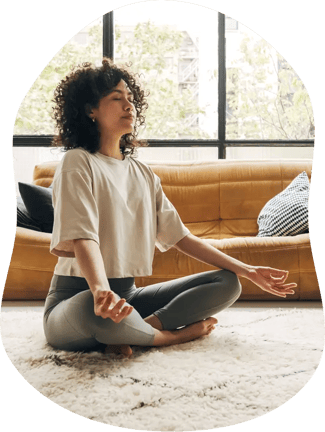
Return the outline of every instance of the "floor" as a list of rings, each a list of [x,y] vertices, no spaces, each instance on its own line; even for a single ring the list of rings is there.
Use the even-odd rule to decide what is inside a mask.
[[[322,309],[322,301],[273,301],[275,302],[267,301],[237,301],[231,308],[239,308],[242,310],[247,310],[247,311],[259,309],[260,310],[272,308],[295,308]],[[11,311],[16,311],[23,310],[27,308],[32,310],[39,311],[43,310],[44,305],[44,301],[3,301],[1,306],[1,310],[6,312]]]

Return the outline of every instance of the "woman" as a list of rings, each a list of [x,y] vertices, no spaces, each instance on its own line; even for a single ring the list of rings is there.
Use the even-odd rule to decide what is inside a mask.
[[[228,256],[191,234],[181,221],[177,212],[163,192],[159,178],[150,167],[132,156],[138,146],[145,145],[136,139],[138,127],[144,123],[144,111],[147,107],[145,95],[129,72],[116,66],[108,59],[104,59],[101,68],[87,63],[73,71],[58,86],[55,92],[54,116],[59,132],[53,143],[63,146],[66,152],[55,173],[53,184],[54,225],[50,251],[59,257],[45,304],[44,329],[48,343],[57,349],[85,351],[105,345],[112,351],[128,357],[133,353],[130,345],[154,346],[178,344],[209,334],[215,327],[217,319],[212,316],[233,304],[240,297],[241,287],[237,276],[248,278],[265,291],[281,297],[294,293],[295,283],[284,284],[289,272],[262,267],[250,266]],[[172,247],[192,257],[224,270],[209,271],[137,289],[133,277],[151,275],[155,245],[163,252]]]

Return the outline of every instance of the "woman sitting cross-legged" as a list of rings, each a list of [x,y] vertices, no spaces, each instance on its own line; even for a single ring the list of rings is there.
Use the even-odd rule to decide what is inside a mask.
[[[147,107],[145,94],[129,71],[118,67],[105,58],[100,68],[87,63],[74,69],[58,86],[55,92],[54,118],[59,129],[53,143],[62,146],[65,153],[55,172],[53,188],[54,223],[50,252],[59,257],[46,300],[44,314],[44,330],[48,343],[57,349],[83,351],[95,349],[105,344],[110,350],[128,357],[133,353],[130,345],[157,346],[183,343],[210,334],[218,320],[212,316],[232,305],[240,297],[241,287],[238,276],[248,278],[263,290],[281,297],[294,293],[295,283],[285,283],[288,271],[248,265],[226,255],[192,234],[183,224],[176,210],[164,193],[159,178],[149,166],[135,157],[136,148],[146,144],[136,139],[138,127],[144,123],[144,112]],[[135,287],[134,277],[151,275],[155,245],[163,252],[172,248],[219,269],[191,275],[177,279],[140,288]]]

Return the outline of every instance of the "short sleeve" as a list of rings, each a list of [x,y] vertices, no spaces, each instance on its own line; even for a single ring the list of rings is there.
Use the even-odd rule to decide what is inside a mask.
[[[176,209],[166,196],[162,188],[160,178],[154,173],[155,178],[156,196],[157,225],[156,244],[157,248],[162,252],[165,252],[190,233],[183,223]]]
[[[99,245],[99,234],[98,236],[99,221],[97,204],[92,192],[92,180],[88,173],[74,169],[69,170],[63,170],[54,178],[53,187],[54,222],[50,250],[51,253],[60,257],[75,257],[74,251],[73,240],[81,238],[95,240]]]

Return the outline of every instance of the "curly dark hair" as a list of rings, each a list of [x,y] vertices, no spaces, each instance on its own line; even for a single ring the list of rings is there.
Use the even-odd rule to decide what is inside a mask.
[[[134,131],[122,136],[120,142],[121,153],[125,155],[133,155],[136,151],[136,147],[148,146],[148,142],[136,139],[138,132],[138,127],[145,123],[144,112],[148,107],[145,94],[136,81],[135,75],[123,67],[117,67],[110,58],[103,58],[101,67],[96,67],[91,63],[84,63],[74,67],[69,75],[59,83],[54,92],[54,100],[56,104],[53,110],[53,118],[56,123],[58,134],[53,138],[52,145],[64,147],[63,152],[73,148],[81,147],[94,154],[100,147],[99,142],[100,134],[96,123],[91,120],[88,114],[92,108],[98,108],[99,101],[111,91],[123,79],[133,95],[133,101],[136,112],[136,118]]]

